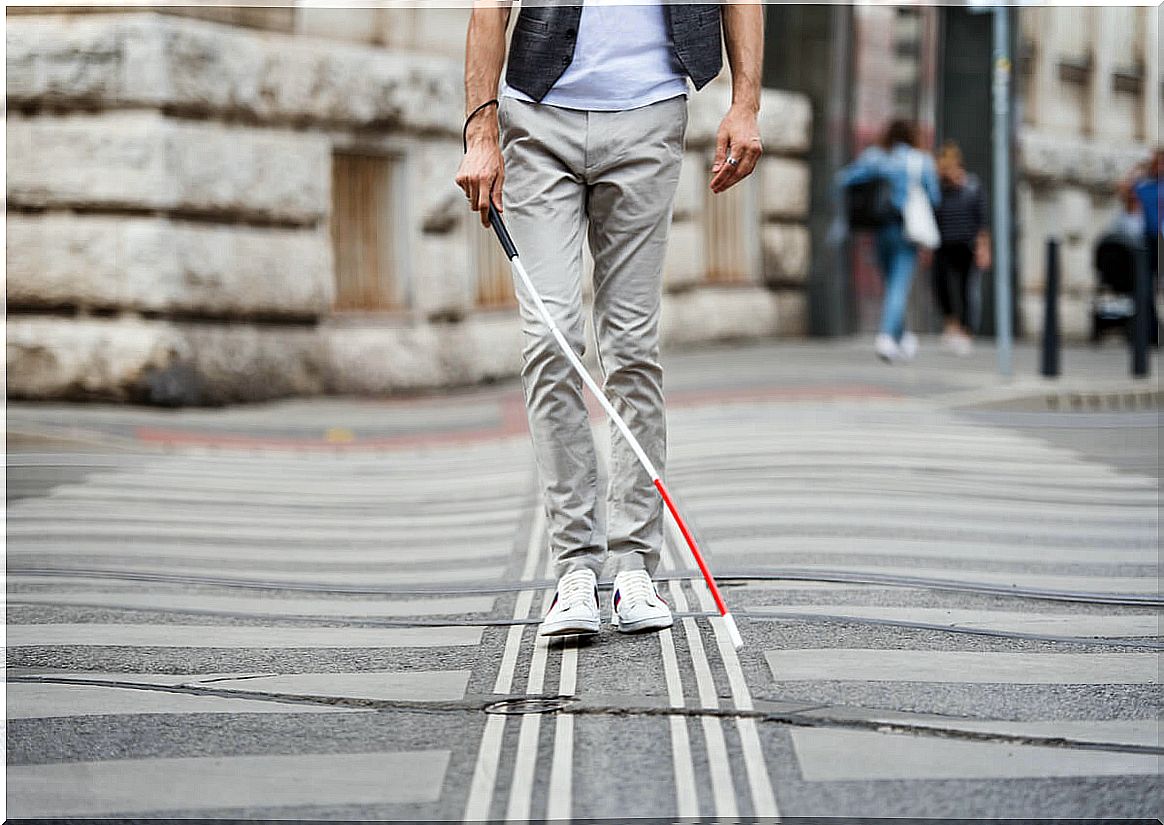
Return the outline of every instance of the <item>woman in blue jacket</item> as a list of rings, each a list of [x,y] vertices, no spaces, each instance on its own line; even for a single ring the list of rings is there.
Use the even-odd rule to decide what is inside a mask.
[[[918,247],[905,236],[902,219],[898,217],[880,226],[876,231],[877,255],[885,286],[879,332],[874,343],[875,354],[887,361],[908,360],[917,355],[918,338],[904,329],[905,313],[912,281],[917,267]],[[891,200],[899,215],[904,210],[912,176],[922,186],[933,206],[940,202],[941,195],[934,162],[930,155],[917,149],[915,129],[909,121],[895,120],[888,127],[880,144],[868,147],[853,163],[839,173],[839,184],[844,187],[878,178],[887,179],[890,185]]]

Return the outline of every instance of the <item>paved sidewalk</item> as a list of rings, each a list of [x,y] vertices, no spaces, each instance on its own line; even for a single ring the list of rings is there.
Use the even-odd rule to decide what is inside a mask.
[[[928,348],[913,366],[876,364],[862,342],[716,348],[667,356],[672,487],[702,540],[747,643],[733,651],[675,531],[669,532],[661,587],[680,617],[670,632],[544,643],[532,631],[552,592],[532,462],[516,384],[407,400],[312,399],[212,411],[17,404],[8,405],[8,815],[18,817],[346,818],[408,821],[718,819],[784,816],[1147,817],[1161,814],[1158,383],[1129,381],[1122,350],[1068,350],[1060,383],[1030,378],[1034,352],[1018,351],[1019,378],[999,383],[989,351],[963,361]]]

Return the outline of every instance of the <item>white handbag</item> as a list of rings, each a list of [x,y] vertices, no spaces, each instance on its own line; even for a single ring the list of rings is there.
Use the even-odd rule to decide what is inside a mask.
[[[922,173],[922,158],[919,152],[911,151],[907,161],[908,185],[907,196],[902,216],[904,233],[907,240],[927,249],[936,249],[940,244],[940,234],[930,201],[921,183]]]

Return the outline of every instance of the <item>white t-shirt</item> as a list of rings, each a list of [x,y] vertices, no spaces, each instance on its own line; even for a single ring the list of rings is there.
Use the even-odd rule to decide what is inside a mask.
[[[626,5],[610,0],[586,0],[582,10],[572,62],[541,102],[550,105],[581,110],[614,111],[633,109],[688,93],[687,78],[675,54],[662,4]],[[529,96],[503,83],[501,94],[530,102]]]

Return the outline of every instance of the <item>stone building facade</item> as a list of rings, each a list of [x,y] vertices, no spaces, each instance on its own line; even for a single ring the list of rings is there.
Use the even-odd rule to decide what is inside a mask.
[[[1016,72],[1017,117],[1016,222],[1019,243],[1016,258],[1021,293],[1016,304],[1022,330],[1030,338],[1040,334],[1043,326],[1046,242],[1051,236],[1061,241],[1059,323],[1065,336],[1081,340],[1090,334],[1090,302],[1096,285],[1091,255],[1096,239],[1108,229],[1118,210],[1114,187],[1160,143],[1160,111],[1164,82],[1161,72],[1158,6],[1047,7],[1019,9]]]
[[[118,400],[162,404],[210,404],[322,393],[378,394],[479,382],[517,373],[520,339],[508,265],[451,181],[461,153],[463,43],[467,9],[238,7],[170,11],[38,12],[26,8],[7,17],[7,379],[10,398]],[[806,152],[811,128],[808,102],[800,96],[765,89],[761,118],[766,155],[756,175],[724,196],[712,197],[706,186],[715,131],[728,103],[728,86],[721,80],[692,98],[685,159],[666,270],[665,340],[672,344],[728,338],[802,334],[805,323],[804,279],[808,264]]]

